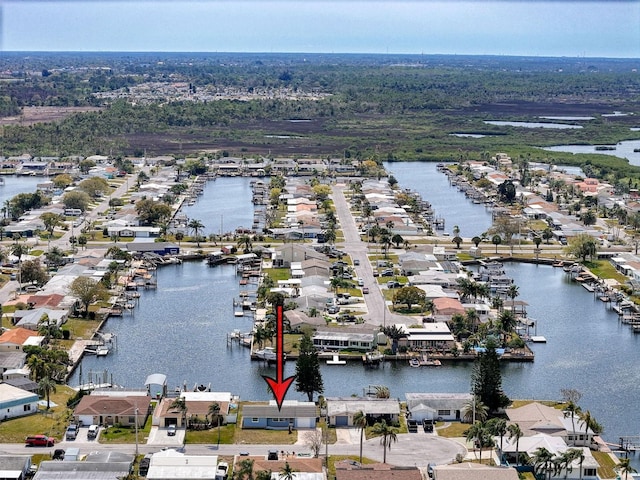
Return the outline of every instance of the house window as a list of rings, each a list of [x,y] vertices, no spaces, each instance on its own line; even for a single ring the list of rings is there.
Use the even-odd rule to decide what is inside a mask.
[[[450,410],[438,410],[438,416],[449,416],[450,414]]]
[[[128,422],[129,424],[133,424],[135,421],[135,416],[129,416]]]
[[[585,468],[584,471],[584,476],[589,477],[595,477],[596,475],[596,469],[592,468]]]
[[[31,409],[31,404],[25,404],[23,407],[23,411],[30,411]]]
[[[254,417],[250,420],[254,423],[258,423],[259,422],[259,418],[255,417]]]

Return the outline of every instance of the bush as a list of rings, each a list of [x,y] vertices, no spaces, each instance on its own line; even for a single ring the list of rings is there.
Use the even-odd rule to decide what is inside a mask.
[[[63,329],[62,331],[62,335],[64,340],[69,340],[71,335],[71,332],[67,329]]]

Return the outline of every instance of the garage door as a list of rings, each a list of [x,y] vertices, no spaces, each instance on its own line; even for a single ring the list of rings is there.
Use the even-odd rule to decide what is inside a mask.
[[[336,426],[348,426],[348,416],[336,416]]]

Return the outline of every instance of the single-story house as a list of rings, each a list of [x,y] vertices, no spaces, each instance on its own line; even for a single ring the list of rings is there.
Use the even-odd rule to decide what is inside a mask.
[[[154,253],[161,256],[168,255],[176,255],[180,253],[180,249],[179,245],[169,242],[131,242],[126,244],[127,251],[134,253]]]
[[[445,465],[436,465],[433,469],[433,480],[484,480],[488,479],[495,480],[518,480],[519,476],[516,468],[504,467],[497,467],[471,462],[458,463]]]
[[[26,341],[31,337],[38,337],[38,334],[32,330],[19,327],[17,327],[6,331],[0,335],[0,351],[21,351]]]
[[[323,350],[337,350],[348,349],[359,350],[364,352],[372,350],[376,344],[374,334],[369,332],[356,333],[356,332],[319,331],[313,334],[312,340],[315,348]]]
[[[283,453],[279,452],[278,459],[269,459],[266,455],[258,456],[235,456],[234,472],[239,471],[239,463],[244,460],[249,460],[253,462],[253,470],[254,474],[263,471],[270,471],[274,473],[279,473],[284,467],[287,462],[292,470],[296,472],[295,480],[326,480],[326,476],[323,468],[322,459],[309,456],[299,456],[292,452]]]
[[[13,321],[16,326],[25,328],[33,331],[37,331],[41,321],[45,315],[48,317],[50,323],[60,327],[67,321],[69,312],[66,310],[43,308],[37,308],[32,310],[17,310],[14,312]]]
[[[232,397],[230,392],[216,392],[204,391],[206,388],[201,391],[196,391],[192,392],[184,391],[180,393],[180,398],[184,398],[187,409],[187,415],[189,419],[196,418],[203,422],[208,415],[209,407],[214,403],[218,403],[220,410],[220,415],[227,416]],[[178,408],[171,405],[176,401],[176,397],[164,397],[159,406],[154,413],[153,424],[165,427],[171,425],[175,425],[180,429],[183,425],[183,412]]]
[[[362,464],[348,460],[344,460],[336,463],[335,467],[336,471],[335,480],[423,480],[420,469],[414,466],[395,466],[381,463],[371,464]]]
[[[467,404],[472,401],[472,395],[469,393],[406,393],[405,397],[407,401],[407,408],[410,414],[410,418],[417,421],[430,420],[459,421],[462,417],[462,412]]]
[[[431,323],[424,323],[422,328],[410,328],[405,325],[397,325],[407,335],[403,338],[399,339],[398,346],[405,346],[415,351],[423,351],[431,349],[451,349],[455,344],[455,339],[447,324],[443,322],[435,322]]]
[[[303,402],[295,400],[285,400],[279,410],[275,401],[271,400],[268,404],[244,405],[242,412],[242,428],[275,429],[306,429],[315,428],[318,415],[318,411],[314,402]]]
[[[28,369],[25,376],[24,374],[11,376],[11,374],[7,379],[7,375],[10,371],[5,372],[3,375],[3,382],[14,387],[36,394],[38,394],[40,390],[38,383],[28,378]]]
[[[0,455],[0,478],[4,480],[23,480],[29,477],[28,476],[31,468],[31,455]]]
[[[17,351],[0,351],[0,371],[4,374],[5,372],[22,369],[25,365],[26,359],[26,354],[21,350]]]
[[[326,398],[327,408],[327,416],[330,426],[340,427],[341,426],[353,426],[353,418],[356,413],[361,411],[366,415],[368,423],[372,424],[382,419],[386,420],[387,423],[394,424],[399,421],[400,411],[400,405],[398,401],[393,399],[364,398],[360,397],[334,397],[332,398]]]
[[[131,470],[134,459],[134,455],[117,452],[92,452],[88,454],[84,460],[69,460],[68,457],[72,449],[68,448],[63,462],[54,460],[41,462],[33,480],[114,480],[127,477]]]
[[[215,480],[218,461],[218,455],[186,455],[173,449],[168,449],[152,454],[150,461],[149,468],[146,478],[150,480],[188,480],[192,479],[207,480]]]
[[[114,391],[95,391],[91,394],[83,396],[73,413],[74,419],[80,424],[89,425],[93,424],[104,425],[120,424],[124,426],[132,426],[137,423],[139,427],[143,427],[150,411],[151,398],[146,392]]]
[[[38,395],[10,385],[6,383],[0,383],[0,415],[0,419],[5,420],[30,414],[37,412],[39,397]]]

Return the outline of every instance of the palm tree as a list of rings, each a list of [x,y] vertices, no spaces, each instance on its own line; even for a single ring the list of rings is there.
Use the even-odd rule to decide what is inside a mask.
[[[363,444],[364,434],[367,424],[367,418],[365,413],[361,410],[360,410],[354,414],[353,421],[353,425],[360,430],[360,449],[359,462],[362,463],[363,453]]]
[[[244,252],[244,253],[248,253],[251,251],[252,247],[252,243],[251,238],[247,235],[243,235],[243,236],[239,238],[237,244],[238,248],[242,248]]]
[[[218,402],[214,402],[209,406],[208,410],[208,414],[211,415],[212,421],[213,422],[214,417],[216,421],[216,425],[218,432],[218,439],[217,443],[219,447],[220,441],[221,430],[220,427],[220,406]]]
[[[237,478],[240,480],[254,480],[253,470],[254,460],[249,459],[245,459],[240,462],[239,467],[237,474]]]
[[[570,416],[572,424],[572,431],[571,433],[575,436],[576,431],[575,426],[575,417],[581,415],[581,410],[579,406],[575,403],[573,401],[569,401],[565,409],[564,414],[565,418]]]
[[[474,442],[474,450],[477,445],[480,451],[479,456],[479,462],[482,463],[482,451],[484,447],[493,446],[493,440],[490,435],[489,429],[487,427],[486,422],[478,421],[470,427],[467,431],[466,436],[466,440]]]
[[[188,226],[189,229],[193,230],[195,238],[196,238],[198,248],[200,245],[200,237],[199,232],[204,228],[204,224],[200,221],[196,219],[191,219],[187,226]]]
[[[553,463],[553,455],[550,451],[543,447],[539,447],[534,453],[531,459],[534,465],[534,472],[538,475],[541,471],[546,479],[547,475],[550,479]]]
[[[495,252],[497,255],[498,251],[498,244],[499,246],[502,242],[502,239],[499,234],[498,236],[497,234],[493,236],[491,240],[492,242],[495,246]]]
[[[286,461],[284,466],[280,471],[278,478],[281,480],[294,480],[295,478],[294,471],[288,462],[287,463]]]
[[[514,311],[515,303],[515,299],[519,294],[519,288],[517,285],[513,284],[508,287],[507,291],[507,295],[510,299],[511,297],[512,307],[512,311]]]
[[[463,405],[462,413],[464,422],[472,423],[478,420],[482,422],[486,421],[488,417],[489,411],[488,407],[483,403],[479,397],[475,396]]]
[[[177,411],[182,413],[182,422],[186,427],[186,423],[187,407],[185,398],[181,396],[177,398],[170,404],[169,408],[172,410]]]
[[[381,385],[377,385],[379,386],[375,386],[375,394],[376,398],[385,399],[386,399],[390,398],[390,391],[388,387]]]
[[[518,423],[514,423],[507,426],[508,438],[511,442],[512,437],[516,439],[516,465],[519,465],[519,439],[524,435]]]
[[[378,435],[382,437],[380,442],[383,447],[383,463],[386,463],[386,453],[388,447],[390,450],[392,442],[397,442],[397,429],[387,424],[385,420],[382,420],[378,423],[374,424],[372,431],[375,435]]]
[[[630,460],[629,458],[620,459],[620,460],[618,468],[621,474],[624,474],[624,480],[627,480],[628,476],[628,474],[637,472],[637,470],[633,468],[630,464]]]
[[[503,438],[507,431],[507,423],[505,419],[499,418],[495,418],[490,420],[488,424],[492,434],[500,437],[500,454],[502,457],[503,451]]]
[[[384,328],[382,330],[385,335],[392,340],[392,354],[396,354],[398,346],[398,342],[401,338],[405,338],[407,335],[404,330],[396,325],[392,325]]]
[[[50,394],[56,392],[56,384],[50,377],[46,376],[39,381],[38,386],[41,393],[45,396],[47,401],[47,405],[46,409],[49,410],[50,408]]]

